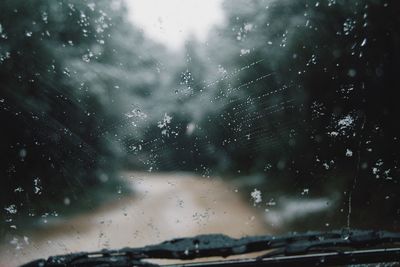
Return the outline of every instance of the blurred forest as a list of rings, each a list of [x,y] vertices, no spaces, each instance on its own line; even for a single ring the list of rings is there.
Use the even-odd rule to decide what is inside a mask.
[[[399,166],[399,106],[397,97],[400,55],[400,5],[399,1],[369,0],[350,1],[346,0],[283,0],[225,1],[223,6],[227,22],[212,29],[205,44],[193,39],[189,40],[181,53],[169,51],[161,44],[155,43],[127,21],[126,9],[122,1],[35,0],[29,1],[2,0],[0,4],[0,114],[1,121],[0,186],[1,219],[6,224],[21,217],[34,217],[55,211],[62,213],[66,206],[96,205],[95,191],[115,193],[124,185],[117,179],[121,169],[156,171],[189,171],[209,176],[218,174],[234,181],[240,180],[250,188],[256,186],[277,199],[282,194],[300,196],[305,189],[309,196],[339,195],[338,206],[326,216],[332,227],[345,227],[349,208],[353,208],[354,226],[399,229],[400,207]],[[3,226],[0,235],[7,231]]]
[[[120,182],[116,179],[122,157],[126,155],[122,137],[133,131],[134,125],[126,122],[127,118],[124,114],[133,111],[135,102],[145,102],[149,88],[156,89],[161,86],[162,79],[155,60],[163,51],[163,47],[150,42],[126,20],[126,11],[121,1],[52,1],[48,0],[14,1],[1,1],[0,30],[0,115],[2,124],[0,169],[1,173],[1,218],[11,223],[18,217],[33,217],[58,211],[60,206],[73,207],[93,206],[95,192],[101,188],[116,192]]]

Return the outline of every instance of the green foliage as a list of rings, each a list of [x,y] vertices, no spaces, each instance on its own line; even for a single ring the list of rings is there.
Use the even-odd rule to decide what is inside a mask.
[[[160,45],[151,42],[128,22],[122,1],[35,0],[30,2],[5,0],[0,3],[0,116],[3,127],[0,141],[1,213],[4,218],[14,218],[8,207],[15,207],[19,213],[39,214],[49,210],[48,202],[62,204],[69,198],[74,204],[83,199],[88,190],[104,185],[115,185],[115,172],[121,162],[130,168],[165,171],[180,170],[193,171],[208,175],[214,172],[235,176],[242,175],[264,177],[265,183],[278,192],[298,193],[301,188],[311,188],[310,193],[319,196],[338,191],[341,196],[340,207],[347,209],[350,190],[356,206],[369,205],[380,218],[392,225],[398,213],[399,191],[399,137],[396,123],[399,110],[396,98],[400,40],[399,3],[374,0],[353,1],[339,0],[225,1],[226,24],[213,29],[205,46],[194,40],[188,42],[183,55],[169,53]],[[379,192],[371,194],[371,188],[378,188]]]
[[[399,107],[396,103],[397,79],[400,74],[396,64],[400,60],[398,51],[400,37],[399,4],[394,1],[347,1],[343,0],[329,1],[304,0],[298,1],[224,1],[227,23],[210,33],[206,47],[194,41],[187,45],[185,63],[177,69],[173,84],[181,83],[176,90],[176,106],[166,110],[172,118],[170,126],[178,136],[160,137],[160,132],[154,124],[144,137],[148,149],[143,149],[154,159],[148,164],[162,170],[188,169],[204,173],[221,172],[235,175],[258,174],[265,176],[265,184],[281,193],[285,191],[297,195],[302,188],[311,188],[311,193],[316,196],[331,195],[338,191],[341,196],[338,210],[348,210],[349,194],[352,194],[354,208],[368,205],[390,228],[397,223],[399,195],[399,133],[396,124]],[[185,130],[191,125],[195,125],[190,137]],[[379,192],[371,193],[371,188],[379,188]],[[360,210],[358,217],[362,218],[365,212]],[[332,213],[337,218],[342,218],[342,214]],[[365,226],[360,219],[359,226]]]
[[[114,168],[107,159],[114,155],[103,139],[96,132],[96,128],[104,123],[101,114],[106,113],[94,94],[81,88],[71,86],[72,80],[78,81],[81,77],[68,65],[70,61],[81,60],[83,54],[107,36],[109,18],[100,12],[92,11],[85,1],[37,1],[2,1],[0,23],[2,29],[0,41],[2,59],[0,63],[1,103],[0,117],[3,128],[1,135],[1,189],[0,204],[2,208],[1,217],[9,217],[10,213],[5,208],[14,205],[20,216],[26,213],[35,214],[48,211],[46,202],[62,203],[66,198],[76,201],[88,188],[99,184],[99,175]],[[99,26],[98,20],[106,20]]]
[[[93,198],[96,188],[105,187],[116,189],[118,183],[115,178],[121,157],[126,153],[121,140],[133,131],[133,125],[125,120],[130,105],[141,92],[158,83],[158,76],[151,73],[147,62],[153,60],[140,58],[145,49],[156,51],[156,46],[145,39],[125,18],[125,7],[121,1],[52,1],[48,0],[18,1],[5,0],[0,3],[0,120],[2,124],[0,148],[0,195],[1,219],[12,219],[29,215],[34,216],[49,212],[63,212],[58,207],[66,205],[76,206],[95,205]],[[126,36],[131,39],[127,45]]]
[[[223,125],[213,132],[215,139],[228,140],[230,144],[220,148],[228,151],[232,168],[252,172],[263,172],[289,191],[301,188],[310,188],[318,194],[328,194],[336,190],[343,194],[343,203],[346,208],[349,191],[354,191],[354,207],[370,206],[391,228],[398,212],[398,202],[400,198],[398,162],[399,155],[398,128],[394,126],[399,110],[395,100],[396,80],[400,73],[394,66],[400,60],[398,52],[400,34],[398,13],[400,8],[397,2],[373,1],[304,1],[257,1],[225,2],[229,22],[228,26],[217,30],[210,42],[211,57],[231,74],[243,66],[249,66],[248,70],[242,71],[227,83],[217,87],[225,97],[217,104],[222,108],[214,113],[216,118],[223,114]],[[371,189],[379,187],[381,191],[371,195]],[[203,128],[209,128],[209,121],[203,120]],[[332,188],[330,179],[335,179],[337,187]],[[383,205],[388,208],[384,211],[380,209]],[[294,182],[296,187],[286,186]],[[360,219],[366,214],[359,212]],[[389,197],[391,201],[384,203]]]

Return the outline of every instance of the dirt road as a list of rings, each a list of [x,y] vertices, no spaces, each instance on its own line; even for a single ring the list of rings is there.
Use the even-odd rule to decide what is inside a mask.
[[[217,178],[208,178],[198,177],[191,174],[135,173],[127,173],[123,176],[135,190],[135,194],[105,204],[93,211],[49,223],[48,227],[36,230],[25,236],[18,236],[0,247],[0,266],[16,266],[30,260],[57,254],[62,254],[80,251],[90,251],[108,248],[136,247],[158,242],[172,238],[209,233],[222,233],[235,237],[268,233],[260,216],[234,188]]]

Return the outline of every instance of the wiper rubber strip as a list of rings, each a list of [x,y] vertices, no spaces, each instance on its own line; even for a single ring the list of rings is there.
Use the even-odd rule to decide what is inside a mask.
[[[384,231],[343,229],[329,232],[317,232],[293,233],[281,236],[254,236],[237,239],[219,234],[203,235],[187,238],[172,239],[155,245],[151,245],[140,248],[125,248],[117,250],[104,250],[96,252],[83,252],[49,257],[47,260],[41,259],[22,266],[27,267],[39,266],[43,267],[70,266],[152,266],[156,265],[146,261],[146,259],[163,259],[186,260],[211,257],[224,257],[265,251],[269,253],[255,259],[237,260],[224,260],[212,262],[194,263],[187,263],[174,266],[259,266],[288,266],[292,263],[297,266],[309,265],[318,261],[318,265],[325,266],[340,264],[349,264],[400,261],[400,233]]]

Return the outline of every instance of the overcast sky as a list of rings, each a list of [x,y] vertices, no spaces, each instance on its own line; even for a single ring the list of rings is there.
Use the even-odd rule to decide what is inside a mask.
[[[205,41],[208,32],[212,26],[223,22],[223,13],[221,8],[222,0],[125,0],[128,5],[130,17],[131,21],[144,31],[145,34],[151,38],[164,44],[170,48],[176,50],[182,47],[185,41],[189,35],[195,35],[201,41]]]

